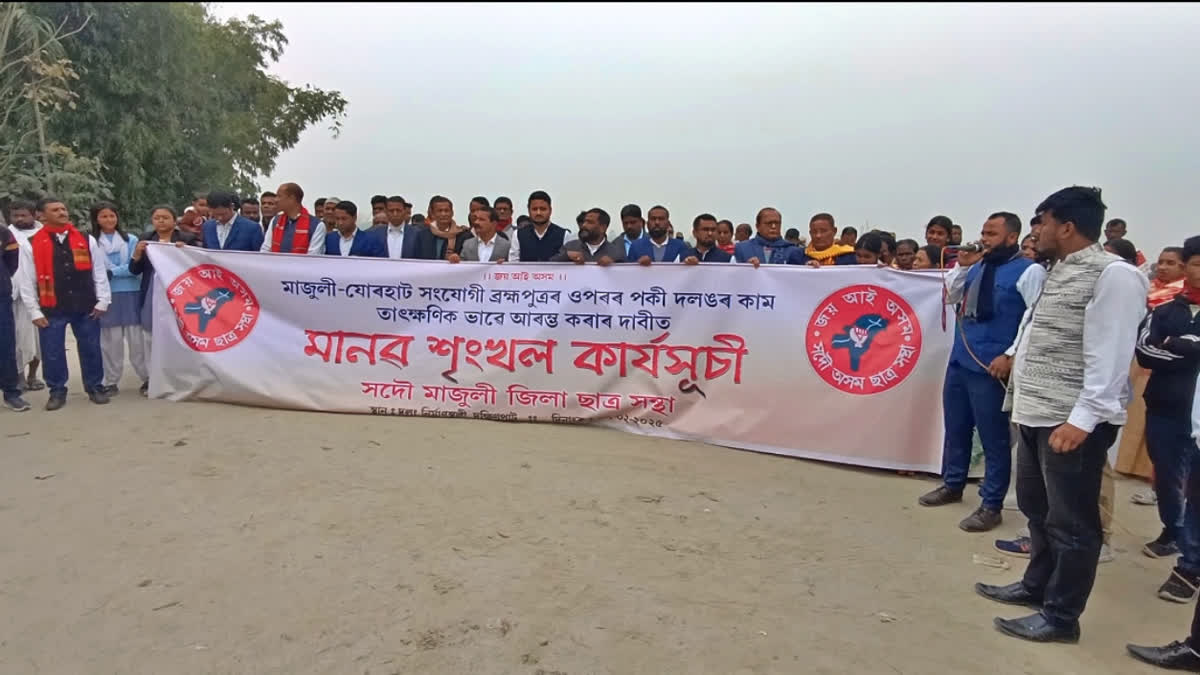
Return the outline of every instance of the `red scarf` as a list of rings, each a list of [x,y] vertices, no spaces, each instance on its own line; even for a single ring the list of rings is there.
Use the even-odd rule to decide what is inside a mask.
[[[300,214],[297,218],[293,237],[291,253],[306,254],[308,250],[311,227],[311,220],[309,212],[302,206]],[[284,233],[288,220],[286,214],[281,214],[272,230],[272,252],[280,252]]]
[[[1183,289],[1180,293],[1183,297],[1187,299],[1189,303],[1200,305],[1200,289],[1192,287],[1185,282]]]
[[[497,226],[497,230],[502,232],[506,230],[513,222],[512,218],[505,219],[501,219]]]
[[[73,259],[75,269],[82,271],[90,271],[92,267],[88,238],[71,224],[67,223],[59,226],[45,224],[42,229],[31,237],[30,241],[34,257],[35,269],[40,305],[44,308],[56,308],[57,300],[55,292],[54,249],[57,244],[56,235],[66,232]]]

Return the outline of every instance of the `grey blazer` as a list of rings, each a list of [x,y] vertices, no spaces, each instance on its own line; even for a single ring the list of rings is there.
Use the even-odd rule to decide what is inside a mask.
[[[585,262],[593,262],[602,257],[607,256],[617,263],[625,262],[624,246],[607,240],[592,254],[586,245],[578,239],[574,239],[565,243],[557,254],[550,258],[550,262],[569,262],[568,251],[579,251],[583,253]]]
[[[510,241],[505,237],[503,233],[497,233],[494,239],[493,249],[490,256],[489,261],[507,260],[510,250]],[[479,240],[473,236],[463,242],[460,259],[464,261],[479,261]]]

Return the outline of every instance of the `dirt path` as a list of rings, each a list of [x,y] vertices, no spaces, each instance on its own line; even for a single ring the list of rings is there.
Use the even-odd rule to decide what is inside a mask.
[[[655,440],[604,430],[476,422],[342,416],[142,400],[131,380],[111,406],[93,406],[75,390],[63,412],[43,413],[44,392],[30,396],[34,412],[0,414],[0,513],[2,589],[0,673],[372,673],[520,673],[530,675],[614,673],[1089,673],[1151,674],[1124,655],[1125,641],[1160,643],[1185,636],[1192,610],[1154,597],[1171,564],[1140,555],[1140,540],[1157,535],[1155,509],[1129,505],[1133,482],[1119,483],[1117,518],[1138,534],[1118,533],[1119,559],[1102,567],[1078,646],[1035,646],[1004,637],[991,628],[992,616],[1021,614],[974,596],[972,582],[1015,580],[1023,561],[1005,573],[972,563],[973,553],[990,553],[991,536],[962,534],[954,525],[975,503],[927,511],[914,505],[929,481],[688,443]],[[1019,514],[1006,513],[1005,536],[1022,524]]]

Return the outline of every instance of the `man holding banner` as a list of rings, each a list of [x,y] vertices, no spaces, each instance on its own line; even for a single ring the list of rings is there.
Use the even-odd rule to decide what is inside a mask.
[[[277,191],[277,203],[280,214],[273,220],[259,252],[294,253],[312,255],[324,254],[326,238],[326,227],[319,217],[313,216],[302,206],[303,190],[296,183],[283,183]]]

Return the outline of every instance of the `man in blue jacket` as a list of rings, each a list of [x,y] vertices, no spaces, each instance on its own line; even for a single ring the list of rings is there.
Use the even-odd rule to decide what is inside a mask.
[[[719,249],[716,243],[717,221],[714,215],[705,213],[697,216],[693,222],[693,236],[695,240],[695,246],[687,250],[682,254],[683,262],[688,265],[694,265],[702,263],[726,263],[733,259],[731,255]]]
[[[325,240],[325,255],[387,258],[388,254],[384,233],[359,230],[357,224],[357,207],[353,202],[344,200],[337,203],[334,208],[333,217],[336,227],[335,231],[328,233]]]
[[[682,255],[687,249],[686,244],[681,240],[670,237],[669,232],[671,228],[669,213],[665,207],[658,205],[649,209],[647,223],[648,235],[630,243],[626,260],[631,262],[635,261],[643,265],[662,262],[677,262],[682,260]]]
[[[210,217],[202,226],[202,244],[204,248],[215,250],[259,251],[263,245],[264,235],[261,225],[238,214],[239,200],[235,193],[224,191],[214,191],[209,194],[207,200]]]
[[[756,267],[760,264],[786,264],[791,250],[797,247],[781,238],[782,217],[779,211],[769,206],[759,210],[756,216],[757,236],[735,244],[734,262],[751,264]]]
[[[982,252],[960,252],[959,264],[948,273],[946,304],[961,305],[943,388],[944,439],[942,475],[943,485],[919,498],[922,506],[938,506],[963,501],[975,429],[979,432],[985,456],[985,475],[980,487],[981,506],[958,525],[966,532],[988,532],[1002,522],[1001,511],[1011,478],[1012,454],[1009,419],[1003,408],[1016,337],[1028,309],[1040,295],[1046,271],[1022,255],[1018,244],[1022,225],[1020,218],[1009,212],[993,213],[984,224],[981,233]]]

